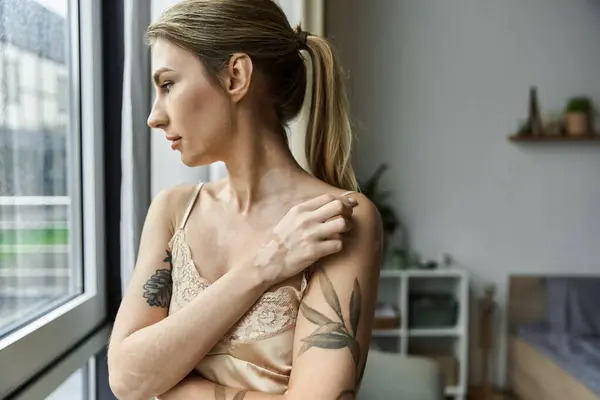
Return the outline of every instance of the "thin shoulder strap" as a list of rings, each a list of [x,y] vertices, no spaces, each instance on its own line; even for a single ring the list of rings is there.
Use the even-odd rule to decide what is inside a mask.
[[[346,196],[352,193],[355,193],[355,191],[348,191],[344,193],[340,196]]]
[[[196,187],[194,193],[190,199],[188,204],[184,215],[180,225],[180,229],[184,228],[187,221],[200,192],[204,182],[200,182]]]

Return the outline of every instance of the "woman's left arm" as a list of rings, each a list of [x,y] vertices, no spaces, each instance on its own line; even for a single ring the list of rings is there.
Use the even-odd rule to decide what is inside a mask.
[[[295,333],[294,358],[287,398],[291,399],[340,400],[353,399],[358,391],[367,359],[376,304],[381,264],[382,239],[383,235],[380,215],[375,206],[362,194],[352,195],[359,202],[353,211],[353,228],[344,241],[344,249],[339,253],[322,260],[311,279],[301,305]]]
[[[322,259],[310,280],[301,305],[295,332],[293,366],[288,391],[283,395],[248,392],[223,387],[198,377],[190,377],[165,394],[159,400],[199,399],[220,400],[349,400],[354,399],[358,390],[367,359],[378,289],[382,246],[382,227],[380,215],[375,207],[364,195],[352,195],[359,202],[353,211],[353,228],[344,238],[344,249],[335,255]]]

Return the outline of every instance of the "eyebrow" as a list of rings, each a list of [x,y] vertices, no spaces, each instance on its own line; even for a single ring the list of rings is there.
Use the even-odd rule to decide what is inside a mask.
[[[174,71],[172,69],[165,67],[161,67],[154,72],[153,77],[154,84],[158,86],[159,84],[159,78],[162,73],[170,71]]]

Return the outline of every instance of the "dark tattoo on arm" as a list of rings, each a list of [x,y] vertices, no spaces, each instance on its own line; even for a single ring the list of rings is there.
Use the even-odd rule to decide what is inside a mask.
[[[225,387],[218,384],[215,384],[214,394],[215,400],[226,400],[226,391]]]
[[[157,269],[154,275],[153,274],[143,286],[144,291],[143,296],[151,307],[156,307],[165,308],[169,307],[172,293],[172,278],[171,274],[172,266],[172,256],[169,250],[166,250],[167,255],[162,261],[169,264],[169,268]]]
[[[226,400],[226,387],[218,384],[215,384],[214,392],[214,396],[215,400]],[[243,390],[239,391],[234,395],[233,400],[243,400],[245,397],[247,392],[246,390]]]
[[[360,345],[357,339],[357,335],[361,314],[362,297],[360,285],[357,279],[354,280],[354,285],[349,304],[349,320],[344,319],[341,309],[339,298],[330,280],[323,269],[319,274],[319,281],[325,300],[337,316],[339,322],[333,320],[304,303],[300,305],[300,310],[306,319],[319,327],[312,334],[301,340],[303,344],[299,352],[298,357],[312,347],[324,349],[337,349],[348,348],[352,355],[355,366],[355,389],[359,386],[364,370],[364,362],[359,373],[359,366],[361,359],[361,352]],[[347,389],[340,393],[336,400],[353,399],[356,391]]]
[[[236,393],[233,399],[234,400],[244,400],[244,399],[246,395],[247,391],[243,390]]]

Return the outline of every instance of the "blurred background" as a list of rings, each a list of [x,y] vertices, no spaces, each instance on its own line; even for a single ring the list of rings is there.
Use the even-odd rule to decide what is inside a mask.
[[[373,361],[369,374],[384,383],[432,387],[427,378],[403,381],[401,376],[419,360],[429,360],[443,380],[442,391],[447,398],[600,399],[600,314],[597,310],[600,270],[597,240],[600,236],[600,141],[596,103],[600,101],[600,1],[586,0],[280,0],[280,4],[293,25],[300,23],[306,31],[327,36],[338,51],[345,68],[356,138],[354,160],[363,192],[377,204],[386,228],[386,254],[381,273],[380,298],[373,334],[373,349],[394,357],[384,366]],[[143,31],[174,0],[0,0],[0,399],[113,399],[107,381],[105,347],[120,297],[132,271],[143,220],[152,197],[171,184],[219,179],[227,173],[221,164],[189,169],[145,123],[153,97],[150,58]],[[292,151],[302,165],[306,112],[289,126]]]

